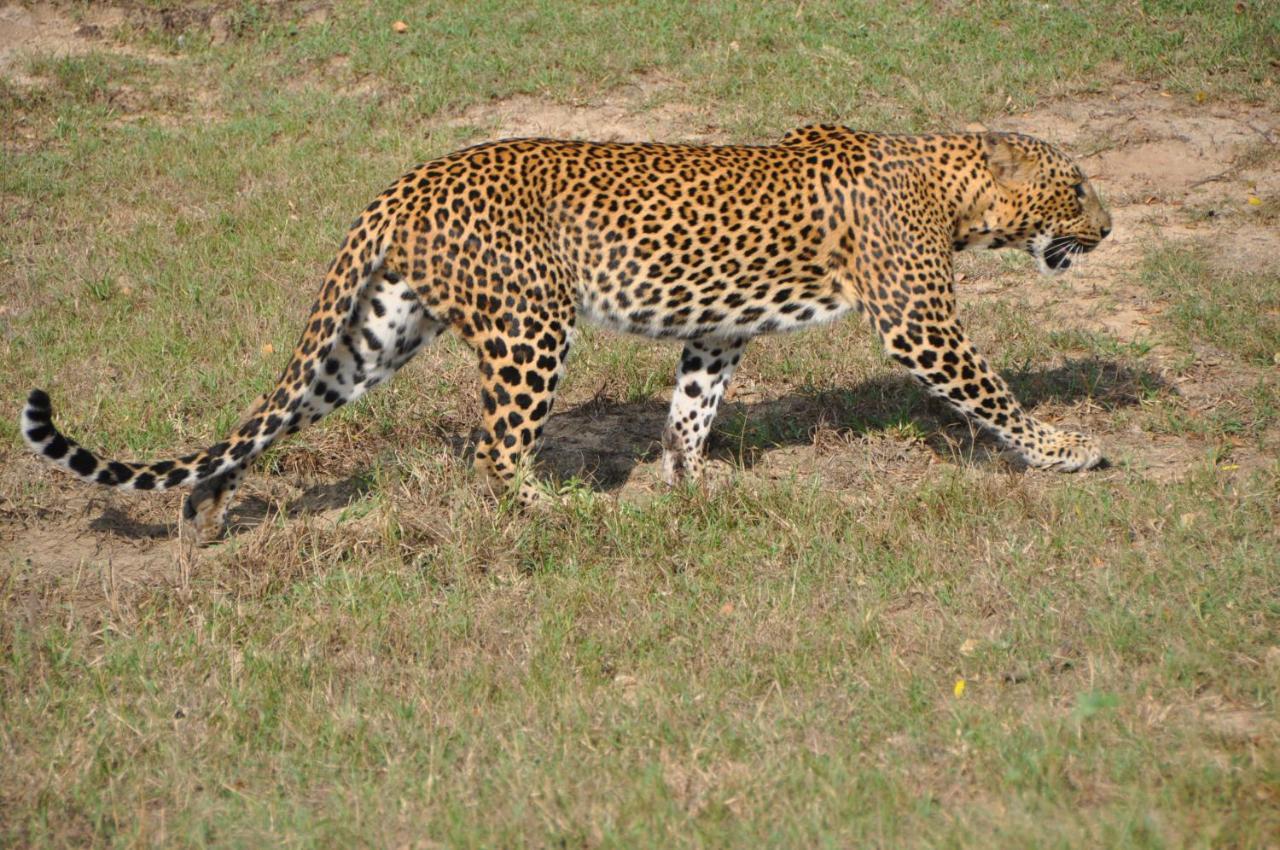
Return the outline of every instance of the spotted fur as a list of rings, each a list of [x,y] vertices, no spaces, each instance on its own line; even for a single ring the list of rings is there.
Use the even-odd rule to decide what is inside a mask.
[[[1111,221],[1085,177],[1069,159],[1042,141],[1013,134],[882,135],[823,125],[796,130],[769,147],[625,144],[525,139],[479,145],[424,164],[396,181],[358,217],[327,273],[299,343],[275,388],[260,399],[229,439],[186,457],[147,464],[104,460],[57,432],[47,394],[33,390],[22,416],[22,431],[31,449],[89,482],[126,489],[195,488],[184,509],[206,538],[215,535],[245,467],[278,437],[295,431],[385,380],[446,327],[456,331],[478,354],[484,426],[474,460],[499,493],[512,488],[521,504],[538,499],[538,488],[524,471],[553,403],[578,317],[625,332],[684,341],[669,419],[663,434],[664,473],[670,483],[698,478],[710,424],[750,337],[828,322],[857,309],[867,315],[889,352],[931,392],[990,431],[1031,466],[1067,470],[1090,469],[1103,458],[1093,438],[1056,429],[1027,414],[966,336],[956,317],[952,262],[957,249],[1013,247],[1028,251],[1045,274],[1060,271],[1107,236]]]

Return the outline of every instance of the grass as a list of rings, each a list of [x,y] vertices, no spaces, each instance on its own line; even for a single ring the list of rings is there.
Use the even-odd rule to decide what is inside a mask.
[[[1083,477],[1012,473],[893,368],[858,322],[753,343],[713,442],[719,480],[708,494],[646,487],[676,353],[671,347],[584,330],[550,431],[567,473],[632,479],[620,496],[570,477],[566,505],[525,516],[480,499],[459,449],[477,420],[472,358],[457,341],[443,339],[386,388],[272,451],[249,484],[230,540],[196,557],[170,542],[174,502],[163,496],[101,500],[25,459],[12,413],[30,385],[49,386],[70,432],[109,453],[153,455],[213,441],[277,375],[344,225],[370,196],[413,163],[473,141],[482,131],[454,120],[467,105],[522,93],[574,102],[643,75],[729,138],[758,142],[802,121],[830,120],[894,130],[946,126],[1133,78],[1162,81],[1172,93],[1276,105],[1268,64],[1280,21],[1267,3],[918,4],[577,3],[338,4],[320,21],[293,4],[191,4],[179,10],[148,0],[94,49],[60,58],[34,53],[18,68],[33,82],[0,81],[0,398],[10,399],[0,433],[0,845],[515,846],[1266,846],[1280,828],[1277,409],[1274,277],[1221,271],[1204,254],[1155,246],[1125,281],[1168,305],[1149,340],[1042,322],[1015,289],[964,306],[966,326],[1036,414],[1101,430],[1117,466]],[[1026,263],[987,257],[972,274],[1022,281]],[[1210,345],[1231,379],[1201,378],[1195,354]],[[226,11],[225,41],[200,24]],[[1177,475],[1147,469],[1167,449]]]
[[[868,475],[853,502],[812,483],[744,488],[711,500],[670,495],[642,507],[587,499],[543,522],[497,517],[420,494],[457,488],[419,461],[405,460],[419,480],[381,483],[370,522],[356,532],[295,525],[237,543],[184,586],[132,593],[101,619],[50,615],[36,626],[6,621],[6,727],[11,769],[34,780],[7,789],[8,811],[26,813],[11,836],[45,842],[261,843],[273,832],[306,843],[395,843],[428,837],[444,846],[566,842],[611,845],[666,843],[665,836],[718,844],[966,843],[990,834],[1013,846],[1097,843],[1251,845],[1274,829],[1275,750],[1265,742],[1275,691],[1275,583],[1274,473],[1247,482],[1204,468],[1176,487],[1082,483],[1039,495],[1020,481],[949,473],[912,488]],[[8,586],[24,583],[17,565]]]
[[[933,4],[809,2],[800,6],[719,0],[690,6],[647,0],[605,4],[537,0],[513,10],[508,3],[491,2],[422,5],[409,2],[371,4],[336,11],[325,26],[300,28],[284,19],[236,42],[238,50],[254,58],[234,74],[273,81],[326,63],[336,52],[350,58],[343,75],[374,77],[386,90],[411,101],[418,115],[516,93],[571,93],[613,84],[655,67],[688,83],[694,97],[710,105],[735,135],[772,135],[790,128],[796,119],[848,121],[854,115],[874,126],[934,126],[940,117],[967,119],[1002,108],[1010,99],[1024,106],[1039,90],[1097,85],[1117,65],[1126,74],[1166,80],[1174,90],[1271,96],[1260,84],[1270,72],[1253,58],[1276,53],[1280,20],[1266,4],[1246,4],[1242,12],[1224,16],[1218,2],[1148,3],[1122,7],[1100,2],[1077,3],[1066,9],[1019,2],[951,6],[941,15]],[[409,25],[408,33],[397,34],[390,25],[400,19]]]
[[[1151,253],[1142,274],[1144,282],[1156,296],[1170,301],[1173,328],[1181,341],[1214,347],[1245,362],[1263,366],[1280,364],[1280,275],[1272,273],[1244,273],[1217,268],[1211,262],[1206,250],[1172,248]]]

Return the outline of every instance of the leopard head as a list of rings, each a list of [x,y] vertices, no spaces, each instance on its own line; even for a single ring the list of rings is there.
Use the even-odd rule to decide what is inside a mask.
[[[1112,221],[1088,179],[1074,162],[1047,143],[1021,134],[981,133],[977,139],[981,155],[978,179],[979,201],[971,211],[970,221],[961,223],[973,246],[1022,248],[1032,256],[1043,274],[1052,275],[1068,270],[1075,258],[1095,248],[1111,231]]]

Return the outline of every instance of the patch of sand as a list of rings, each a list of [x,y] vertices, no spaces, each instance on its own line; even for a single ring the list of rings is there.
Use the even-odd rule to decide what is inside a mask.
[[[695,143],[725,142],[724,133],[706,120],[706,116],[692,106],[672,99],[674,84],[661,76],[649,75],[595,98],[571,105],[528,95],[497,100],[471,107],[446,122],[451,126],[478,127],[492,138],[545,137],[615,141],[669,141]]]

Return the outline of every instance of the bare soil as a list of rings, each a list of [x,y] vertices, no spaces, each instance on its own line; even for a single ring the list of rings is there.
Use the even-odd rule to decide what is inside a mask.
[[[714,143],[726,141],[724,135],[695,107],[680,101],[678,89],[673,82],[658,74],[648,74],[590,101],[568,104],[527,96],[502,99],[470,108],[446,122],[453,126],[486,128],[493,138],[532,137],[549,137],[614,141],[673,141],[693,143]]]
[[[123,26],[128,19],[126,10],[115,6],[88,4],[79,11],[79,20],[73,19],[58,5],[47,3],[0,5],[0,75],[14,82],[32,84],[36,82],[22,73],[23,58],[28,54],[39,54],[51,57],[78,55],[101,49],[100,41]],[[110,50],[129,56],[142,56],[164,62],[164,57],[143,53],[126,45],[112,44]]]
[[[1091,96],[1057,100],[992,123],[991,129],[1023,131],[1048,139],[1074,154],[1113,210],[1115,235],[1076,272],[1050,281],[1030,281],[986,258],[963,256],[959,268],[962,301],[1013,300],[1042,315],[1052,326],[1104,332],[1122,343],[1150,344],[1151,379],[1173,389],[1194,410],[1209,410],[1265,374],[1205,351],[1191,368],[1172,366],[1182,355],[1166,346],[1158,320],[1167,307],[1136,283],[1135,271],[1152,245],[1208,244],[1224,269],[1273,270],[1280,251],[1280,230],[1256,213],[1248,198],[1280,196],[1280,172],[1257,153],[1280,142],[1280,117],[1250,105],[1184,102],[1150,86],[1125,83]],[[126,497],[91,490],[53,475],[25,454],[0,473],[0,557],[27,562],[25,597],[38,598],[45,579],[59,576],[59,598],[66,598],[68,578],[100,605],[135,583],[179,583],[191,552],[177,532],[177,496]],[[747,477],[766,479],[816,473],[827,487],[859,497],[856,483],[870,471],[903,478],[921,476],[935,463],[965,463],[973,475],[1008,475],[1007,465],[989,460],[993,447],[945,416],[939,433],[926,444],[889,433],[854,433],[831,427],[832,411],[821,399],[784,397],[752,381],[749,358],[726,413],[744,410],[749,418],[784,416],[799,423],[805,437],[790,444],[745,452],[720,438],[712,457],[741,457]],[[566,104],[527,96],[492,102],[440,119],[448,125],[480,127],[492,138],[535,135],[616,140],[725,141],[707,114],[682,99],[677,85],[659,76],[647,76],[591,100]],[[627,406],[569,398],[549,425],[543,463],[561,476],[582,475],[623,499],[642,499],[660,488],[657,439],[665,413],[662,399]],[[1098,433],[1108,446],[1134,459],[1128,468],[1094,474],[1176,480],[1205,456],[1206,446],[1191,439],[1114,428],[1110,408],[1137,403],[1133,375],[1104,370],[1107,381],[1091,399],[1029,399],[1042,416]],[[38,3],[0,6],[0,75],[20,85],[39,84],[23,75],[21,57],[29,50],[65,55],[96,49],[140,55],[107,37],[128,15],[119,8],[89,4],[74,21],[62,7]],[[359,488],[350,481],[302,482],[259,476],[252,479],[233,521],[244,534],[279,516],[322,522],[336,518]],[[873,421],[878,397],[907,386],[903,376],[889,376],[881,386],[857,388],[855,404],[866,404]],[[1232,460],[1244,467],[1274,462],[1275,456],[1241,445]],[[33,490],[21,484],[33,479],[48,482]]]

